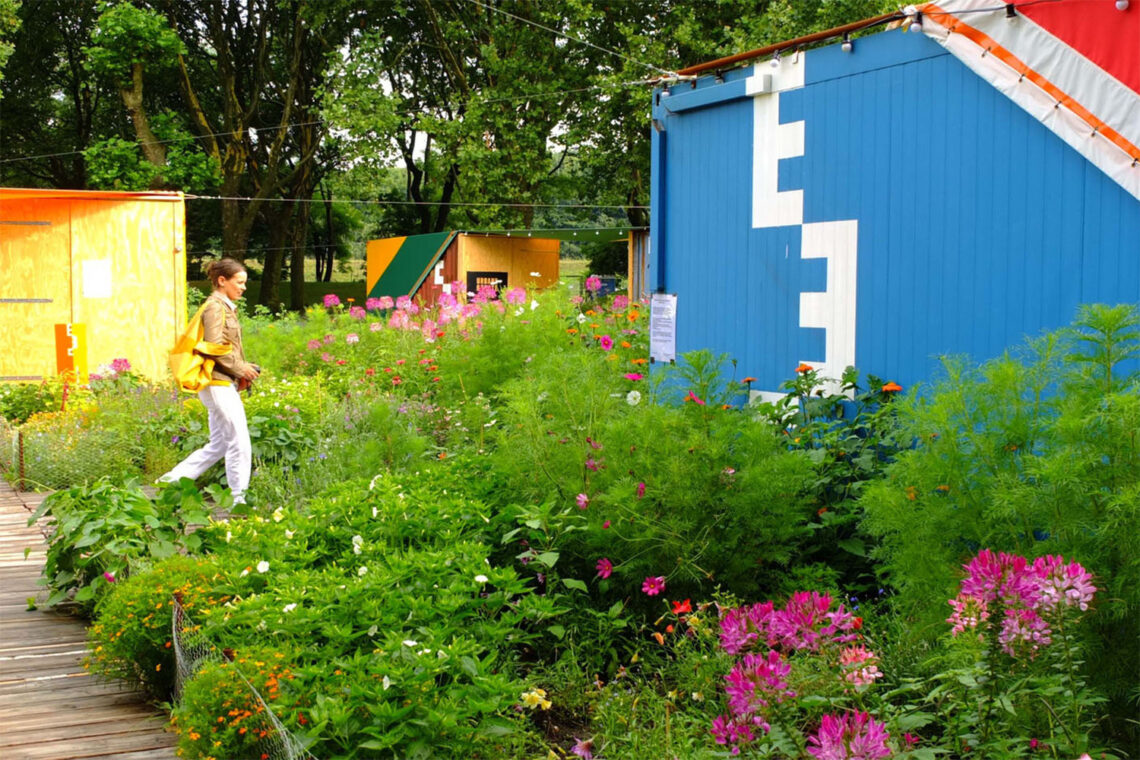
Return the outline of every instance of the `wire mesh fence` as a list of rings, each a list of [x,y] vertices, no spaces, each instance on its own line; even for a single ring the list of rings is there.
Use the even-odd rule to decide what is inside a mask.
[[[121,431],[91,429],[74,420],[41,420],[16,426],[0,419],[0,469],[18,490],[51,490],[89,484],[106,475],[118,477],[138,474],[139,469],[132,461],[129,443]]]
[[[172,637],[176,666],[174,699],[176,704],[180,703],[188,683],[207,667],[222,667],[237,676],[241,688],[247,690],[245,702],[255,704],[255,709],[246,711],[250,722],[243,734],[253,738],[247,748],[252,756],[270,760],[316,760],[300,740],[285,727],[271,708],[269,703],[241,669],[237,658],[232,650],[218,648],[191,618],[182,606],[180,594],[175,594],[173,598]]]

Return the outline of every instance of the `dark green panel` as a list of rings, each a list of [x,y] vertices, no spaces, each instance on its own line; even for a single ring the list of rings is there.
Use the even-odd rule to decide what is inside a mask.
[[[408,236],[388,267],[378,280],[368,297],[411,295],[418,286],[426,273],[436,262],[451,240],[457,233],[450,231]]]

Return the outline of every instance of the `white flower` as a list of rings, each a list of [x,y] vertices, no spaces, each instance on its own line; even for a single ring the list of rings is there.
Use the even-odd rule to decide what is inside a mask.
[[[391,682],[389,676],[385,675],[382,680],[383,690],[387,690],[391,687]]]
[[[285,531],[285,535],[286,539],[290,539],[295,535],[295,531],[286,529]]]
[[[410,648],[418,646],[418,642],[411,639],[406,639],[408,640],[403,640],[402,644]]]
[[[576,319],[579,324],[585,323],[587,319],[585,315],[583,313],[579,313]]]
[[[225,541],[227,544],[231,542],[232,536],[232,532],[228,530],[227,531],[225,535]]]
[[[362,566],[358,568],[357,572],[358,576],[359,576],[363,577],[366,573],[367,575],[368,570],[366,566]]]
[[[626,396],[626,402],[631,406],[636,406],[640,403],[641,395],[639,391],[635,390],[631,390]]]
[[[530,309],[533,311],[536,310],[539,306],[540,305],[538,301],[533,299],[530,305]]]
[[[249,574],[249,568],[245,568],[240,574],[241,577],[244,577]]]
[[[282,508],[278,507],[272,514],[272,519],[276,522],[281,522],[284,518],[284,513]]]
[[[370,637],[374,637],[378,632],[378,625],[373,625],[368,629],[367,633]]]
[[[479,583],[487,583],[489,579],[486,575],[480,574],[475,576],[475,581]]]
[[[268,561],[263,560],[258,563],[256,568],[259,573],[264,573],[268,572],[270,566]]]
[[[514,316],[520,316],[525,313],[525,309],[521,306],[520,306],[514,311]]]
[[[362,552],[363,538],[359,535],[355,535],[352,539],[353,551],[355,555],[360,555]]]
[[[529,273],[531,277],[541,277],[540,272],[533,272],[533,271]]]
[[[375,518],[378,516],[378,508],[375,506],[373,506],[371,512],[372,510],[372,517]]]
[[[298,605],[295,603],[290,603],[283,608],[283,612],[287,613],[291,612],[296,609]]]

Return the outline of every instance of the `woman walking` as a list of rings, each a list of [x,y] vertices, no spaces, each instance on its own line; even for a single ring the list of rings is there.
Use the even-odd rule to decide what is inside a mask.
[[[225,458],[226,476],[235,504],[244,504],[251,471],[252,451],[245,412],[239,391],[259,376],[259,368],[245,361],[235,302],[244,295],[248,275],[243,265],[236,260],[225,258],[211,263],[207,270],[207,276],[213,286],[213,291],[206,301],[201,316],[205,342],[230,345],[230,352],[215,358],[211,384],[198,391],[198,397],[208,410],[209,440],[203,447],[193,452],[171,470],[159,478],[159,482],[175,482],[183,478],[196,479],[220,459]]]

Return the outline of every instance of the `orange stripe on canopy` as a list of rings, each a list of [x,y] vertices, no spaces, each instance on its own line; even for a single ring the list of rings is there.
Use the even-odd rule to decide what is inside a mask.
[[[970,39],[988,54],[994,56],[1047,93],[1060,105],[1064,106],[1084,121],[1094,130],[1122,149],[1134,160],[1140,160],[1140,149],[1069,95],[983,32],[965,23],[958,17],[932,3],[921,7],[922,13],[951,32]]]

